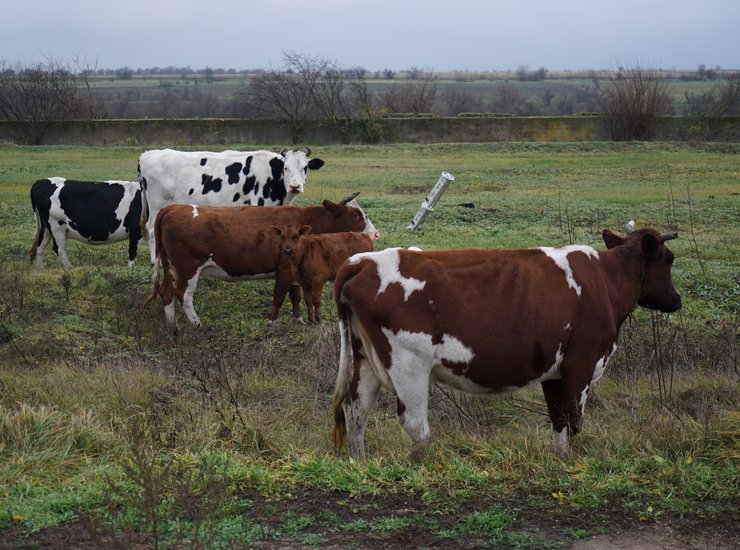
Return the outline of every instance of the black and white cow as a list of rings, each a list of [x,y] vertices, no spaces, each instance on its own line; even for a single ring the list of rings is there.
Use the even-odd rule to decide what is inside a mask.
[[[104,244],[117,242],[125,239],[129,239],[129,265],[133,267],[141,234],[140,224],[142,204],[140,182],[114,180],[95,182],[70,180],[60,177],[37,180],[31,187],[30,197],[37,223],[35,238],[30,253],[30,261],[34,260],[37,268],[42,268],[44,250],[50,239],[63,267],[68,268],[72,267],[66,252],[66,240],[70,238],[89,244]]]
[[[152,264],[156,259],[156,254],[153,229],[157,214],[164,206],[175,203],[209,206],[274,206],[289,205],[296,196],[304,190],[307,171],[320,169],[325,162],[319,158],[309,159],[310,150],[293,149],[285,150],[280,154],[265,150],[250,152],[235,151],[211,152],[187,152],[165,149],[145,151],[139,158],[139,176],[143,191],[143,200]]]

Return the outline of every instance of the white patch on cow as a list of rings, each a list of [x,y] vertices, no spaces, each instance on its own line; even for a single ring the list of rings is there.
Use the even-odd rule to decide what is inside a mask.
[[[609,360],[616,350],[617,348],[615,341],[609,354],[602,357],[596,363],[592,377],[592,383],[598,381],[603,375],[606,369]]]
[[[393,283],[400,284],[404,291],[404,301],[407,301],[409,297],[414,291],[421,290],[425,287],[426,282],[415,278],[403,276],[400,272],[400,259],[399,248],[390,248],[377,252],[369,252],[356,254],[349,258],[348,262],[354,264],[358,263],[363,260],[369,260],[376,263],[380,284],[377,293],[379,295],[387,290],[388,286]]]
[[[559,248],[547,247],[539,247],[539,249],[555,262],[557,266],[561,268],[565,274],[567,283],[569,287],[575,290],[577,295],[580,296],[582,291],[582,287],[576,283],[570,264],[568,260],[568,255],[575,252],[580,252],[586,255],[589,259],[594,258],[599,259],[598,252],[591,247],[580,245],[574,245]]]
[[[199,214],[198,209],[196,205],[191,205],[192,209],[193,216],[194,218],[198,216]]]
[[[588,396],[590,386],[588,385],[582,390],[580,399],[579,404],[581,415],[583,415],[585,410],[585,407]]]
[[[557,454],[565,454],[569,452],[569,445],[567,427],[564,427],[560,432],[553,430],[554,442],[554,449]]]
[[[407,250],[414,251],[418,251],[416,252],[422,251],[422,249],[418,247],[414,246],[410,246],[412,247],[408,247]]]
[[[571,329],[571,323],[569,322],[565,325],[564,330],[567,331]]]
[[[429,371],[435,365],[439,364],[443,361],[468,364],[475,358],[472,350],[455,337],[448,334],[444,335],[439,343],[433,344],[432,335],[422,332],[410,332],[402,329],[395,333],[391,330],[383,327],[382,331],[392,348],[391,367],[399,364],[392,356],[400,350],[413,353],[417,357],[427,360]]]

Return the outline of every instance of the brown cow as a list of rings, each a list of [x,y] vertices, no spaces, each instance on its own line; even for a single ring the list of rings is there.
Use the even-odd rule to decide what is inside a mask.
[[[282,240],[281,251],[290,258],[293,271],[293,278],[299,282],[303,291],[308,313],[309,323],[321,323],[321,308],[322,292],[327,281],[335,279],[338,270],[345,260],[354,254],[373,250],[373,240],[365,233],[348,232],[325,234],[309,234],[313,228],[308,224],[299,228],[291,225],[280,227],[272,226],[271,228]]]
[[[169,205],[160,210],[155,221],[156,251],[165,276],[160,287],[158,269],[154,277],[155,293],[158,291],[164,303],[166,321],[172,327],[176,329],[174,297],[177,296],[190,323],[197,327],[203,326],[193,307],[193,297],[200,276],[232,281],[276,277],[276,282],[273,295],[273,308],[268,319],[274,321],[292,283],[289,259],[281,253],[279,238],[268,228],[275,223],[299,225],[310,224],[316,232],[362,231],[377,240],[378,232],[354,199],[355,194],[337,203],[325,200],[321,206],[297,207],[290,206],[270,207],[210,207],[190,205]],[[300,318],[299,297],[291,292],[294,316]],[[281,261],[288,267],[279,269]]]
[[[675,232],[661,234],[647,227],[622,238],[607,230],[602,233],[608,250],[602,252],[586,246],[549,247],[514,250],[446,250],[418,252],[395,249],[356,255],[341,268],[334,285],[341,333],[341,354],[334,398],[334,444],[339,447],[348,433],[351,456],[364,459],[364,430],[381,385],[397,394],[397,417],[415,443],[412,458],[421,458],[431,438],[427,415],[429,384],[438,382],[469,393],[499,393],[541,383],[553,427],[555,452],[569,452],[569,436],[577,434],[590,386],[600,378],[615,348],[620,327],[637,304],[669,313],[681,308],[681,299],[671,280],[671,268],[675,256],[663,243],[678,236]]]

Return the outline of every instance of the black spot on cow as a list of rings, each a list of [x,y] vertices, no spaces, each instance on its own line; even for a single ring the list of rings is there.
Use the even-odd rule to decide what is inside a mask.
[[[225,172],[228,177],[228,184],[237,184],[240,179],[240,174],[242,170],[242,163],[236,162],[225,168]]]
[[[259,198],[258,202],[258,206],[264,206],[264,200],[263,198]]]
[[[286,196],[286,192],[283,177],[284,162],[278,158],[274,158],[270,162],[272,177],[269,177],[263,188],[262,192],[263,198],[269,198],[273,203],[282,205]]]
[[[146,191],[147,189],[147,182],[146,178],[140,178],[140,183],[143,190]]]
[[[244,195],[247,195],[252,193],[254,189],[256,180],[256,176],[248,176],[245,181],[242,191]]]
[[[66,224],[66,222],[62,220],[59,220],[58,223],[58,225],[62,226]]]
[[[201,158],[200,163],[201,166],[205,166],[207,162],[207,158]]]
[[[244,202],[245,205],[251,205],[251,199],[246,199]]]
[[[214,178],[210,175],[202,174],[202,181],[203,189],[202,194],[206,194],[212,191],[217,193],[221,190],[222,184],[222,178]]]
[[[188,194],[191,195],[194,193],[194,189],[192,188],[190,189]]]
[[[246,176],[248,175],[251,169],[251,165],[253,157],[251,155],[246,158],[243,170],[243,174]]]
[[[259,190],[260,186],[259,182],[256,182],[254,188],[254,194],[257,195],[259,194]]]
[[[123,198],[125,190],[122,185],[105,182],[96,183],[67,180],[59,193],[60,206],[70,221],[68,225],[82,236],[92,241],[106,241],[110,235],[117,230],[121,222],[116,217],[116,209]],[[83,198],[94,196],[95,207],[91,208],[90,201]]]
[[[237,202],[240,198],[241,197],[240,193],[236,193],[233,198],[233,202]]]

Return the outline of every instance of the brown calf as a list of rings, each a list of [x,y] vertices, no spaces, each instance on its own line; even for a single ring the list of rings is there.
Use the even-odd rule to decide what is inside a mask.
[[[369,236],[363,233],[347,232],[328,234],[309,234],[312,228],[308,224],[298,228],[292,225],[288,225],[281,227],[271,226],[272,231],[282,239],[281,251],[290,258],[294,278],[301,284],[307,308],[309,323],[321,323],[321,309],[322,291],[327,281],[333,281],[340,267],[353,254],[373,251],[373,242]]]

